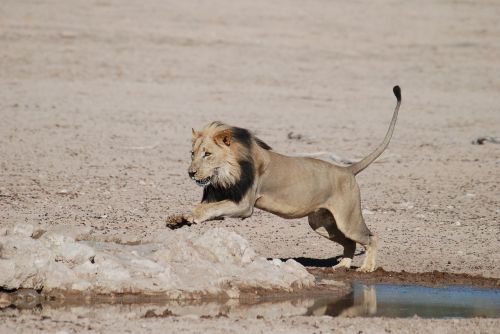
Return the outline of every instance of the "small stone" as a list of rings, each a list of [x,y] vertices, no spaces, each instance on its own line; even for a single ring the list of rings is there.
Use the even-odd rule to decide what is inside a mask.
[[[0,309],[5,308],[13,304],[13,303],[15,299],[14,295],[10,293],[0,292]]]
[[[456,221],[455,224],[457,226],[461,226],[461,223],[458,221]]]

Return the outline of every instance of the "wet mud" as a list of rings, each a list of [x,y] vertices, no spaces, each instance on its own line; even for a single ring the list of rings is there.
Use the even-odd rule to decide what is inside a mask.
[[[500,278],[485,277],[478,275],[473,275],[462,273],[449,273],[437,271],[417,273],[413,273],[404,271],[399,272],[391,271],[387,271],[381,268],[376,269],[374,272],[366,273],[343,269],[334,270],[330,268],[308,267],[308,271],[319,278],[329,279],[341,281],[346,283],[359,282],[366,284],[408,284],[425,286],[430,287],[448,286],[457,285],[484,288],[500,288]]]

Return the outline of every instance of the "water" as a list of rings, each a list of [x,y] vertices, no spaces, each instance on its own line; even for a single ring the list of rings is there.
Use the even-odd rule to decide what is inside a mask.
[[[441,287],[433,288],[414,285],[394,285],[388,284],[366,285],[359,283],[354,283],[352,292],[336,300],[325,298],[317,299],[308,312],[309,315],[352,316],[361,316],[365,317],[378,316],[397,318],[417,316],[424,318],[441,318],[500,317],[500,289],[482,289],[470,287],[458,286]]]
[[[441,318],[500,317],[500,289],[482,289],[470,287],[456,286],[432,288],[415,285],[397,285],[385,284],[367,285],[354,282],[352,291],[345,295],[329,293],[322,295],[303,295],[299,297],[289,298],[282,296],[278,298],[267,297],[256,300],[212,300],[182,301],[154,300],[138,296],[118,298],[112,303],[96,300],[46,301],[41,298],[32,290],[18,292],[19,298],[14,304],[4,309],[27,309],[37,312],[70,312],[92,316],[103,314],[127,314],[132,312],[143,317],[151,317],[196,315],[207,317],[256,317],[277,318],[301,315],[312,316],[331,316],[368,317],[381,316],[395,318],[418,316],[424,318]]]

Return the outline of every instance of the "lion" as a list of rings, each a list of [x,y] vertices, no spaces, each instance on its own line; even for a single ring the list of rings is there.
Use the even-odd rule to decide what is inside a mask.
[[[187,224],[198,223],[224,217],[246,218],[252,216],[255,207],[287,219],[307,217],[311,228],[319,234],[343,246],[343,257],[333,268],[350,268],[357,242],[366,249],[365,261],[357,270],[363,272],[371,272],[375,269],[378,238],[368,229],[362,216],[360,190],[354,176],[369,166],[388,146],[394,130],[401,102],[401,91],[398,85],[392,89],[397,101],[389,128],[383,141],[373,152],[358,162],[348,166],[342,166],[310,157],[291,157],[275,152],[270,146],[246,129],[232,126],[219,122],[212,122],[199,131],[192,130],[192,140],[191,163],[188,169],[189,177],[204,189],[201,203],[195,207],[191,214],[184,216]]]

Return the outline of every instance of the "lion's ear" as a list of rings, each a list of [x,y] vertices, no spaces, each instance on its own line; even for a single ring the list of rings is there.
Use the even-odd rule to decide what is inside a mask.
[[[232,132],[229,130],[224,130],[220,132],[216,134],[215,133],[214,139],[215,143],[222,146],[223,145],[230,146],[232,142]]]
[[[192,129],[192,136],[193,140],[197,138],[199,136],[198,132],[195,131],[193,127]]]

